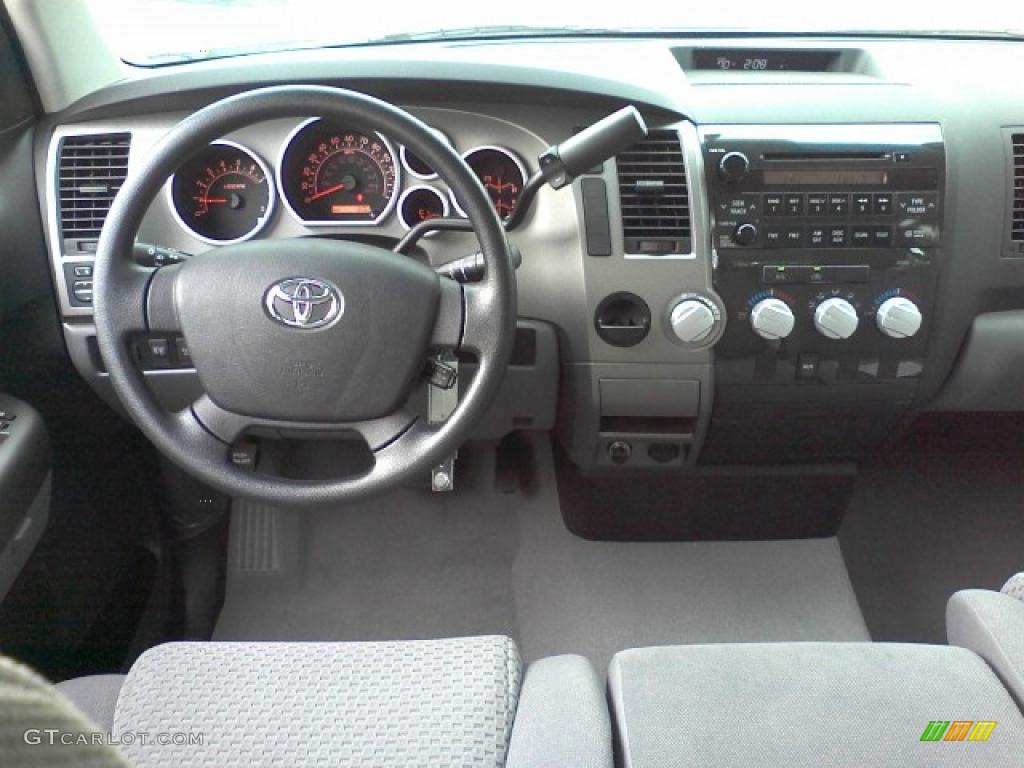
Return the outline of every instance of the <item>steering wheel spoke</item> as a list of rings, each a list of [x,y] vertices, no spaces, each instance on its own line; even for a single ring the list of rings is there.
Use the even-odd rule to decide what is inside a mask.
[[[386,416],[368,421],[346,425],[347,427],[360,434],[374,454],[378,455],[404,437],[412,429],[416,428],[422,421],[417,414],[413,413],[410,409],[404,407]]]
[[[175,289],[182,265],[178,264],[159,268],[152,275],[148,282],[145,303],[145,311],[148,330],[159,332],[181,332],[181,326],[175,298]]]
[[[463,285],[463,325],[461,341],[458,348],[479,354],[486,349],[500,321],[500,314],[494,288],[489,283]]]

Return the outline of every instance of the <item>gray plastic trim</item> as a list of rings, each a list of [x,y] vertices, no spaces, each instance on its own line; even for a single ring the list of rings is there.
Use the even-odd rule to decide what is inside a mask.
[[[4,599],[41,539],[49,521],[49,516],[52,486],[52,471],[46,477],[37,495],[25,513],[22,522],[12,538],[0,551],[0,603]]]
[[[963,348],[950,377],[936,399],[927,408],[933,411],[1024,411],[1024,390],[1021,385],[1024,377],[1024,309],[981,314],[975,318]]]

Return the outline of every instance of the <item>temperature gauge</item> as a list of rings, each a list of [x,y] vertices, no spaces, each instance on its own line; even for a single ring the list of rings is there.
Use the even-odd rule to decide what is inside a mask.
[[[486,146],[473,149],[464,155],[464,160],[470,167],[486,189],[501,219],[507,219],[517,205],[526,177],[525,169],[521,161],[512,153],[499,147]],[[465,217],[466,214],[453,194],[453,200],[458,211]]]
[[[217,140],[181,166],[172,178],[169,188],[171,208],[180,224],[204,242],[221,245],[244,241],[259,233],[270,219],[275,201],[275,193],[267,167],[259,157],[239,144]]]

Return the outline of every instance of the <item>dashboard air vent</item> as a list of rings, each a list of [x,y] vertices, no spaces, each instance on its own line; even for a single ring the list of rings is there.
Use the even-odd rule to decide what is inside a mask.
[[[1011,240],[1016,241],[1024,241],[1024,133],[1011,134],[1011,143],[1013,163],[1013,186],[1011,232]]]
[[[673,253],[688,253],[691,249],[691,225],[688,187],[684,160],[678,132],[667,129],[650,130],[648,137],[617,157],[625,253],[657,255]]]
[[[130,133],[64,137],[60,144],[58,170],[60,224],[63,238],[90,240],[98,237],[115,195],[120,189],[127,175]]]

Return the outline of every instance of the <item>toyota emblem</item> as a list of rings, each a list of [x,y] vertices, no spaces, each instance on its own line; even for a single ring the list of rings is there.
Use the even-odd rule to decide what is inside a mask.
[[[284,325],[305,330],[317,329],[333,324],[343,315],[345,307],[343,294],[331,284],[321,280],[311,278],[297,277],[282,280],[272,285],[266,293],[264,303],[271,318]]]

